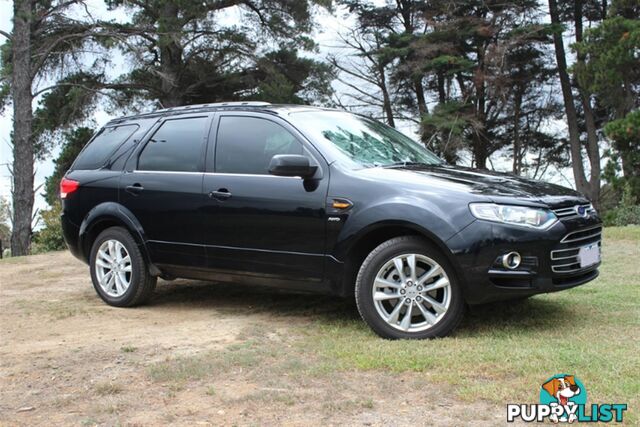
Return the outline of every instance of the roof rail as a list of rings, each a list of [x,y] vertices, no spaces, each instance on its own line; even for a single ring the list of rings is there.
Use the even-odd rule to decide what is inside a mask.
[[[203,108],[210,107],[233,106],[245,106],[249,107],[251,106],[256,107],[272,105],[268,102],[258,101],[236,101],[234,102],[223,102],[200,104],[196,104],[183,106],[173,107],[157,110],[155,111],[157,112],[182,111],[186,110]]]

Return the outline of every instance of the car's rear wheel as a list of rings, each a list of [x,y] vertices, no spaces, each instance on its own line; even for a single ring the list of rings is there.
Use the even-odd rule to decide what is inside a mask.
[[[94,287],[99,296],[109,305],[121,307],[128,307],[143,304],[149,300],[156,286],[157,278],[150,275],[144,258],[137,244],[127,230],[121,227],[111,227],[100,233],[92,246],[90,257],[90,263],[91,275]]]
[[[413,236],[403,236],[391,239],[374,249],[364,261],[357,276],[355,293],[358,309],[365,322],[381,337],[393,339],[419,339],[441,337],[448,335],[459,323],[463,316],[464,306],[460,288],[453,269],[444,255],[435,247],[419,237]]]

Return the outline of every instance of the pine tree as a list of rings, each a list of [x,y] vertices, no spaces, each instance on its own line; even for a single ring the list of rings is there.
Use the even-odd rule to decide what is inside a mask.
[[[0,32],[8,41],[1,48],[2,60],[2,68],[0,72],[0,107],[4,107],[11,102],[13,109],[13,130],[12,134],[13,154],[12,176],[13,174],[12,202],[13,211],[12,224],[11,249],[14,256],[29,254],[31,239],[32,215],[34,200],[34,160],[39,153],[37,142],[37,136],[34,131],[38,129],[38,123],[34,122],[33,100],[39,93],[36,82],[47,78],[58,77],[69,69],[75,70],[84,47],[90,41],[96,27],[86,19],[72,18],[69,12],[82,3],[81,1],[66,1],[14,0],[13,5],[13,29],[10,34],[4,31]]]
[[[331,1],[228,0],[189,2],[174,0],[108,0],[109,7],[126,9],[133,17],[128,24],[102,23],[116,34],[112,41],[120,48],[134,65],[131,71],[103,84],[103,88],[112,90],[117,105],[122,107],[134,105],[140,101],[152,101],[163,107],[209,102],[254,99],[267,99],[282,102],[298,102],[323,101],[330,93],[331,69],[311,59],[299,57],[298,50],[313,49],[313,42],[305,35],[312,29],[312,10],[315,5],[329,6]],[[224,18],[231,15],[234,19]]]
[[[614,149],[604,176],[620,192],[627,183],[636,198],[640,197],[640,60],[637,53],[640,48],[640,3],[636,1],[619,0],[612,3],[606,19],[597,26],[585,32],[583,41],[572,46],[584,60],[575,65],[575,71],[579,84],[595,97],[599,105],[603,107],[605,118],[608,122],[603,128]],[[617,177],[617,168],[624,174],[622,178]]]
[[[548,26],[540,23],[537,1],[523,0],[514,2],[492,1],[403,0],[379,6],[375,2],[359,0],[342,0],[349,11],[356,14],[359,34],[376,34],[380,42],[372,52],[370,64],[381,63],[388,67],[390,90],[394,95],[393,115],[417,119],[420,126],[422,141],[450,162],[457,162],[461,153],[470,153],[476,167],[485,168],[492,154],[514,145],[514,172],[521,173],[530,150],[546,159],[557,159],[561,157],[557,151],[549,149],[555,139],[542,131],[544,114],[553,115],[558,104],[545,99],[544,92],[549,79],[548,46],[551,40]],[[359,101],[373,105],[381,104],[379,98],[360,96]]]

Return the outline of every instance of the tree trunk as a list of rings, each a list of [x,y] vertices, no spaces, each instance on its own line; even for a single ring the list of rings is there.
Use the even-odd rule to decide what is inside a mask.
[[[599,144],[596,125],[593,113],[588,96],[585,95],[582,89],[579,89],[582,104],[584,112],[587,135],[587,155],[590,165],[590,176],[589,183],[590,189],[588,195],[596,208],[599,208],[600,188],[600,178],[601,174],[600,159]]]
[[[412,9],[413,5],[413,0],[396,0],[396,7],[400,14],[402,24],[404,28],[404,33],[408,35],[413,35],[415,29],[414,26]],[[413,78],[413,89],[415,93],[417,102],[418,110],[420,117],[428,113],[423,83],[422,82],[422,77]],[[411,60],[410,56],[407,60]]]
[[[379,82],[379,86],[381,90],[383,98],[383,111],[386,117],[388,125],[395,128],[395,123],[391,101],[386,82],[386,74],[384,66],[381,63],[378,67],[379,76],[380,80]]]
[[[486,145],[483,140],[483,136],[484,132],[477,131],[474,135],[473,139],[474,143],[473,152],[473,156],[475,163],[475,168],[480,169],[487,169],[486,165],[488,158],[488,154]]]
[[[524,91],[519,88],[516,91],[514,99],[514,114],[513,123],[514,127],[513,146],[513,165],[512,170],[515,175],[520,175],[522,167],[521,148],[520,134],[519,130],[520,124],[520,118],[522,99],[522,92]]]
[[[34,150],[32,140],[32,104],[31,35],[31,23],[33,12],[33,2],[29,0],[14,0],[14,21],[12,47],[12,82],[11,86],[13,107],[13,211],[11,245],[12,256],[18,256],[27,255],[30,250],[32,214],[34,201]]]
[[[588,194],[596,208],[599,208],[600,178],[601,172],[599,147],[596,123],[588,95],[578,84],[578,89],[582,106],[586,126],[587,138],[587,155],[590,165],[590,175],[589,184],[590,190]],[[577,0],[574,6],[574,14],[575,36],[576,42],[580,43],[583,39],[583,1]],[[576,59],[579,67],[584,65],[585,58],[583,54],[578,54]]]
[[[437,76],[437,81],[438,93],[439,103],[442,104],[446,103],[447,97],[445,87],[445,78],[443,73],[438,71]]]
[[[571,88],[571,84],[567,70],[566,56],[562,34],[560,33],[554,33],[553,37],[555,49],[556,60],[567,120],[572,168],[577,190],[588,195],[591,193],[589,183],[586,178],[581,151],[580,133],[578,125],[578,119]],[[551,22],[554,24],[561,24],[556,0],[549,0],[549,7]]]
[[[481,43],[477,45],[478,69],[475,76],[476,98],[474,103],[475,115],[480,127],[475,129],[473,141],[474,147],[473,149],[476,169],[487,169],[486,164],[488,157],[488,151],[486,133],[486,100],[485,77],[484,48]]]
[[[424,92],[424,88],[421,79],[414,79],[414,86],[418,107],[418,109],[420,116],[428,114],[428,110],[426,105],[426,101]]]
[[[179,35],[182,30],[178,14],[178,8],[174,2],[169,1],[164,4],[158,23],[160,58],[161,80],[161,90],[162,94],[160,100],[162,107],[166,108],[184,105],[188,100],[187,94],[181,92],[179,82],[183,66],[183,47],[178,43]]]

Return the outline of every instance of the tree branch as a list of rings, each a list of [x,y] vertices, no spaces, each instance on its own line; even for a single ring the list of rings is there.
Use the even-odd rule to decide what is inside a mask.
[[[63,87],[67,86],[72,87],[78,87],[90,91],[102,94],[113,98],[114,97],[101,91],[101,89],[111,89],[115,90],[132,89],[141,89],[153,92],[157,91],[154,87],[136,83],[101,83],[94,88],[89,86],[76,83],[57,83],[57,84],[46,87],[33,94],[34,98],[41,94],[48,91],[53,90],[59,87]]]

